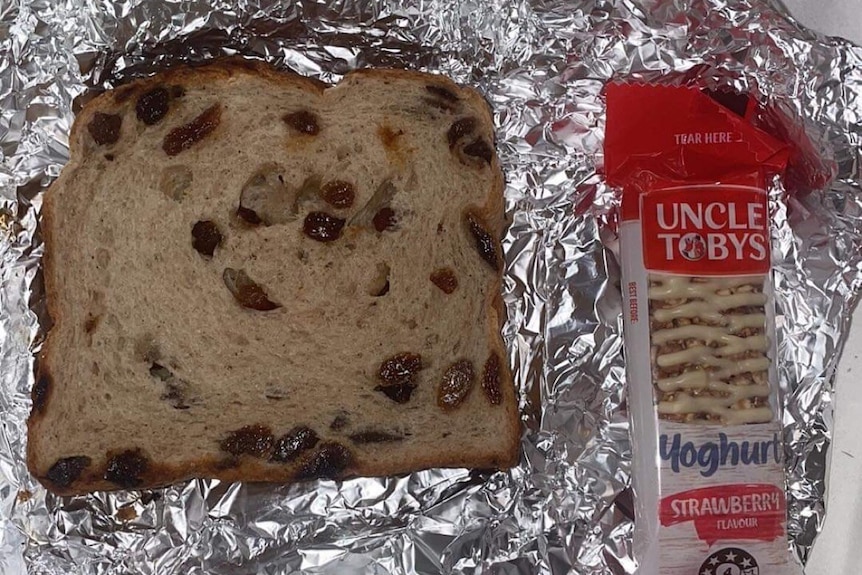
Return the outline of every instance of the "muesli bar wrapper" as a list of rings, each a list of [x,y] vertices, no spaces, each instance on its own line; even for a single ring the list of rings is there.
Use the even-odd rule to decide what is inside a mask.
[[[668,87],[615,83],[607,88],[608,115],[605,148],[605,171],[610,184],[622,189],[620,241],[629,409],[632,422],[636,513],[635,551],[640,575],[782,575],[791,572],[786,535],[786,509],[778,389],[774,359],[774,317],[770,268],[770,227],[766,188],[771,179],[782,174],[788,158],[788,147],[752,124],[754,102],[743,95],[711,94],[692,87]]]

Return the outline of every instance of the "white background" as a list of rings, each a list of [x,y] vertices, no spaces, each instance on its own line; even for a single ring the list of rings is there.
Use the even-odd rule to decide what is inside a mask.
[[[854,314],[853,328],[838,369],[835,417],[835,430],[831,456],[826,518],[823,530],[818,538],[806,570],[806,575],[861,575],[860,558],[862,554],[862,466],[862,424],[862,384],[858,381],[862,373],[862,308]],[[862,0],[784,0],[785,5],[796,19],[813,30],[832,36],[841,36],[862,45]]]

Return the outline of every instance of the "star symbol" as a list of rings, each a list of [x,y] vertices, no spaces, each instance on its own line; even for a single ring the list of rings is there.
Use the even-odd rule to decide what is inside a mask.
[[[742,561],[742,567],[745,568],[749,568],[752,566],[751,561],[751,559],[747,558]]]
[[[725,557],[725,561],[735,563],[737,556],[736,554],[731,551],[732,552],[727,553]]]
[[[709,564],[714,567],[715,566],[719,564],[719,560],[717,556],[713,556],[709,561]]]
[[[703,570],[700,575],[713,575],[713,573],[709,570]]]

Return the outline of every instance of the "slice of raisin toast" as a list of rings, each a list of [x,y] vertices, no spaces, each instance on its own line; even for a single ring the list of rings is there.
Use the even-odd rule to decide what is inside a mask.
[[[71,134],[71,161],[44,197],[44,272],[52,329],[38,359],[29,429],[28,462],[32,473],[51,491],[61,494],[162,485],[194,477],[250,481],[288,481],[396,474],[431,467],[507,467],[516,463],[520,431],[517,400],[500,333],[503,211],[502,174],[494,151],[492,117],[480,95],[439,76],[394,70],[357,71],[332,87],[257,63],[231,61],[172,71],[116,89],[93,100],[79,114]]]

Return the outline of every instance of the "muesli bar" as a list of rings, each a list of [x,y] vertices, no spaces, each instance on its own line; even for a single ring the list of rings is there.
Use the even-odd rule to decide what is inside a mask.
[[[763,292],[763,277],[714,278],[652,274],[649,278],[649,301],[652,371],[658,414],[661,419],[681,423],[706,422],[730,425],[770,422],[774,414],[770,406],[768,376],[769,360],[767,353],[769,343],[766,333],[766,296]]]
[[[767,185],[787,161],[786,147],[748,121],[749,115],[735,113],[696,88],[611,84],[607,89],[608,114],[605,151],[607,181],[622,192],[619,250],[621,256],[628,405],[632,426],[633,480],[636,509],[634,548],[640,575],[787,575],[793,572],[786,541],[786,504],[775,348],[770,252],[770,227]]]

